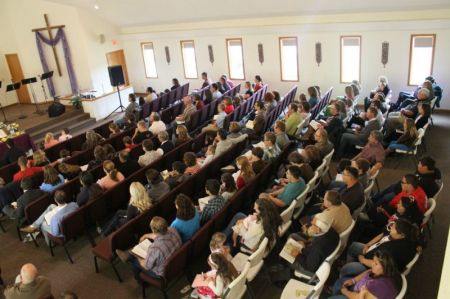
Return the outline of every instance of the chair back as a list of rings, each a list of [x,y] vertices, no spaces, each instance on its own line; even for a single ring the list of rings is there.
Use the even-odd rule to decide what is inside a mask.
[[[356,222],[357,221],[353,220],[352,221],[349,227],[339,235],[340,241],[340,245],[339,254],[343,252],[348,242],[350,234],[355,226]]]
[[[405,269],[402,274],[406,276],[410,273],[411,270],[414,265],[418,260],[420,256],[420,255],[417,251],[416,254],[412,260],[406,265]]]
[[[65,216],[61,222],[60,226],[61,228],[61,234],[65,236],[64,237],[65,242],[66,242],[84,234],[85,230],[84,214],[82,210],[78,209],[68,215]]]
[[[428,208],[426,212],[425,211],[424,216],[422,224],[425,225],[427,224],[430,219],[432,214],[434,211],[436,207],[436,202],[434,198],[429,198],[428,201]]]
[[[354,210],[352,214],[352,217],[355,221],[359,216],[360,214],[364,209],[366,205],[367,201],[364,197],[363,202],[360,207],[359,207],[355,210]]]
[[[436,194],[431,198],[435,199],[433,200],[437,202],[437,200],[444,186],[444,184],[445,183],[441,182],[439,189]]]
[[[212,229],[214,222],[210,220],[204,225],[195,233],[191,239],[191,243],[192,243],[191,247],[190,254],[189,253],[190,258],[195,258],[200,256],[204,253],[205,249],[205,248],[209,248],[209,242],[211,237],[212,231]]]
[[[187,241],[189,242],[184,243],[181,248],[174,252],[166,263],[164,276],[167,284],[172,281],[181,274],[186,267],[188,257],[189,249],[191,245],[191,241]]]
[[[226,292],[223,298],[226,299],[241,299],[245,293],[246,291],[246,278],[250,268],[250,264],[247,262],[239,276],[230,283]]]
[[[402,280],[402,287],[399,293],[395,298],[396,299],[401,299],[405,297],[407,289],[407,281],[405,275],[402,274],[401,276]]]
[[[284,210],[280,215],[283,221],[283,223],[285,223],[291,220],[293,215],[294,209],[297,204],[296,200],[293,200],[289,206],[289,207]]]
[[[296,199],[296,205],[294,209],[296,210],[293,216],[294,219],[297,219],[303,210],[305,205],[305,201],[310,189],[308,188],[310,188],[309,184],[307,184],[305,189]]]
[[[331,264],[325,261],[321,265],[317,271],[316,270],[316,275],[319,280],[319,281],[315,286],[313,290],[314,290],[314,297],[312,298],[319,298],[322,291],[329,276],[331,269]]]
[[[341,246],[341,241],[339,240],[338,244],[335,249],[325,260],[326,262],[330,263],[330,266],[338,257],[338,256]]]
[[[263,260],[264,254],[268,244],[268,238],[267,240],[266,236],[260,244],[257,250],[252,254],[250,256],[248,259],[248,260],[250,264],[250,268],[251,268],[260,264],[259,263]]]
[[[371,193],[374,186],[375,182],[374,180],[371,180],[368,186],[364,191],[364,194],[365,200],[369,200],[370,198]]]
[[[326,166],[327,164],[328,168],[331,162],[331,160],[335,150],[333,149],[335,148],[333,148],[330,153],[325,156],[324,159],[326,162]]]

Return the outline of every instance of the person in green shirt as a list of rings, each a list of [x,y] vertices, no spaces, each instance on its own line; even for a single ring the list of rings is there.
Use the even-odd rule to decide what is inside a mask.
[[[288,184],[281,188],[277,190],[273,191],[269,193],[261,193],[259,198],[264,198],[273,202],[278,207],[283,209],[287,207],[305,190],[306,186],[305,182],[301,177],[301,169],[297,166],[290,166],[287,171],[286,176],[288,180]]]
[[[298,113],[298,108],[297,104],[293,103],[292,102],[289,106],[287,114],[285,119],[286,123],[286,132],[289,136],[294,137],[297,130],[298,125],[302,122],[302,118],[299,112]]]
[[[288,136],[285,131],[286,129],[285,123],[283,121],[279,120],[275,123],[274,127],[274,131],[276,136],[276,143],[279,148],[282,149],[288,144],[290,140],[289,140]]]

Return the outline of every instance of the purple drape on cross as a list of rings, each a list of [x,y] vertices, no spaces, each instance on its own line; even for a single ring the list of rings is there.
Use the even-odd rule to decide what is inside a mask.
[[[42,43],[43,41],[46,45],[55,46],[61,39],[63,47],[65,60],[66,64],[71,87],[72,94],[78,94],[78,85],[75,73],[73,67],[71,59],[71,54],[70,50],[64,30],[59,27],[56,37],[51,40],[47,38],[39,32],[36,32],[36,42],[42,66],[45,73],[49,71],[47,61],[43,50]],[[52,77],[47,81],[50,94],[52,97],[56,95]]]

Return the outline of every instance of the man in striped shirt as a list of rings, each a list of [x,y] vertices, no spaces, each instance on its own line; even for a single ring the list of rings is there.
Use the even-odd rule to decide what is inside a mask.
[[[141,271],[152,277],[158,278],[164,276],[164,267],[167,261],[175,251],[181,247],[182,243],[181,239],[177,231],[171,228],[168,228],[168,224],[164,218],[158,216],[154,216],[150,223],[150,226],[152,233],[144,234],[140,239],[140,243],[146,239],[150,239],[152,242],[148,248],[146,258],[141,258],[131,254],[131,251],[124,251],[117,249],[116,252],[117,256],[124,262],[129,262],[132,266],[134,274],[136,280],[139,280],[139,274]]]

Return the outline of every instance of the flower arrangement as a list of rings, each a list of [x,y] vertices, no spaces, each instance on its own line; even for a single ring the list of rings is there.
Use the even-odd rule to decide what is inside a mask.
[[[2,122],[0,122],[0,131],[1,129],[0,136],[0,140],[3,142],[10,138],[13,138],[21,134],[20,128],[18,123],[14,123],[6,124]]]

